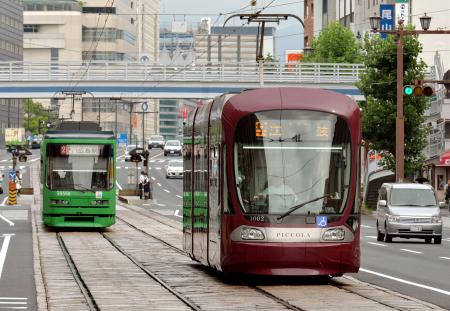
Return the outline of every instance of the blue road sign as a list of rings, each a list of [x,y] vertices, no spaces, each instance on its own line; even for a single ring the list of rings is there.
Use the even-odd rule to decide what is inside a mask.
[[[395,5],[387,4],[380,4],[380,14],[381,18],[380,23],[380,29],[383,30],[394,30],[395,26],[395,19],[394,17]],[[383,33],[381,33],[381,38],[385,39],[386,37],[387,39],[387,34]]]
[[[320,227],[326,227],[327,225],[327,216],[316,216],[316,224]]]
[[[14,180],[16,177],[16,172],[14,170],[10,170],[12,171],[9,171],[9,179]]]
[[[121,144],[127,144],[128,140],[128,136],[127,133],[119,133],[118,138],[118,143]]]

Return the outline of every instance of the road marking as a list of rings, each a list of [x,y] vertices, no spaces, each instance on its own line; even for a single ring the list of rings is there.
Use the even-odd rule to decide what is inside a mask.
[[[152,176],[151,179],[155,181],[156,179],[156,178]]]
[[[2,272],[4,264],[6,257],[7,252],[9,245],[9,243],[12,236],[16,234],[3,234],[4,239],[2,247],[0,251],[0,280],[1,278]]]
[[[384,274],[369,270],[362,268],[359,269],[360,272],[364,272],[375,275],[392,280],[402,283],[422,288],[432,291],[433,291],[446,295],[450,296],[450,291],[447,291],[433,287],[426,285],[413,282],[398,278]]]
[[[11,226],[14,226],[14,223],[5,217],[1,214],[0,213],[0,218],[4,220],[6,222]]]
[[[161,184],[159,183],[156,184],[161,187]]]
[[[374,228],[376,227],[365,225],[361,225],[362,228]]]
[[[27,304],[27,302],[6,302],[8,301],[2,302],[0,300],[0,304],[19,304],[24,305],[22,304]]]
[[[423,252],[416,251],[407,249],[399,249],[406,252],[407,252],[419,254],[423,254]]]
[[[9,160],[7,159],[3,159],[5,160],[1,160],[1,162],[7,162]]]
[[[26,300],[29,298],[15,297],[0,297],[0,300]]]
[[[386,247],[387,245],[379,243],[372,242],[368,242],[368,244],[370,244],[380,246]]]
[[[184,198],[182,196],[178,195],[176,195],[176,197],[180,198]]]
[[[448,257],[438,257],[442,259],[450,260],[450,258]]]
[[[366,238],[375,239],[378,237],[376,236],[363,236]]]
[[[157,170],[161,170],[163,168],[159,167],[154,168]]]
[[[8,196],[6,196],[0,205],[1,206],[5,206],[6,202],[8,198]]]
[[[120,184],[119,184],[117,180],[116,181],[116,185],[119,190],[122,190],[123,189]]]
[[[170,191],[166,189],[163,189],[165,192],[170,193]]]
[[[179,209],[177,209],[174,214],[175,217],[183,218],[183,216],[181,215],[179,215]]]

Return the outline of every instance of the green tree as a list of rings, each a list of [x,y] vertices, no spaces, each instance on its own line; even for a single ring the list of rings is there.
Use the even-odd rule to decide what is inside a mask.
[[[329,63],[362,63],[361,47],[351,30],[343,26],[338,22],[334,22],[329,24],[319,35],[317,39],[314,39],[311,46],[312,50],[312,54],[304,58],[304,61],[310,62]]]
[[[388,151],[381,163],[385,168],[395,171],[395,144],[397,101],[396,93],[397,51],[396,42],[393,36],[388,36],[387,40],[376,36],[370,40],[366,35],[364,49],[365,54],[364,61],[366,68],[357,85],[365,96],[366,102],[362,104],[363,111],[362,116],[362,123],[363,137],[373,149]],[[427,130],[424,124],[425,118],[424,114],[429,104],[425,97],[405,96],[404,101],[404,122],[405,134],[404,167],[406,177],[421,168],[424,159],[422,153],[426,145]],[[422,46],[418,40],[417,36],[404,36],[404,78],[403,85],[410,84],[415,80],[424,78],[426,64],[418,56],[422,50]]]
[[[32,101],[31,99],[27,99],[23,101],[24,119],[24,126],[26,131],[30,131],[32,135],[43,134],[46,132],[47,128],[45,124],[48,122],[54,122],[57,118],[52,111],[44,108],[41,103]]]

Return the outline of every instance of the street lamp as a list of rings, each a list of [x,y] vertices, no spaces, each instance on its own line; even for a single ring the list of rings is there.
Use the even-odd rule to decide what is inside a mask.
[[[403,36],[408,35],[431,34],[450,34],[450,31],[442,30],[428,30],[431,22],[431,17],[425,15],[420,18],[421,26],[423,30],[404,30],[403,25],[403,20],[398,20],[398,28],[395,30],[378,30],[380,27],[380,20],[381,18],[375,15],[369,18],[370,24],[373,32],[377,32],[395,35],[397,39],[397,106],[396,129],[396,182],[403,182],[404,178],[404,127],[403,104],[403,77],[404,73],[403,62]]]

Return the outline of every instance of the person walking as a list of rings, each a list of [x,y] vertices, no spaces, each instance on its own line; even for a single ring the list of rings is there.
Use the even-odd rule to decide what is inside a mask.
[[[143,185],[144,195],[144,199],[147,200],[149,199],[150,195],[150,182],[147,174],[145,174],[144,184]]]
[[[141,173],[139,177],[139,195],[140,199],[143,199],[144,197],[144,186],[145,176],[145,172],[143,171],[141,171]]]
[[[449,203],[450,199],[450,178],[447,183],[444,187],[445,199],[445,201],[450,211],[450,201]]]
[[[20,195],[22,186],[21,184],[22,180],[22,176],[20,172],[20,171],[17,170],[16,173],[14,181],[16,185],[17,195]]]

